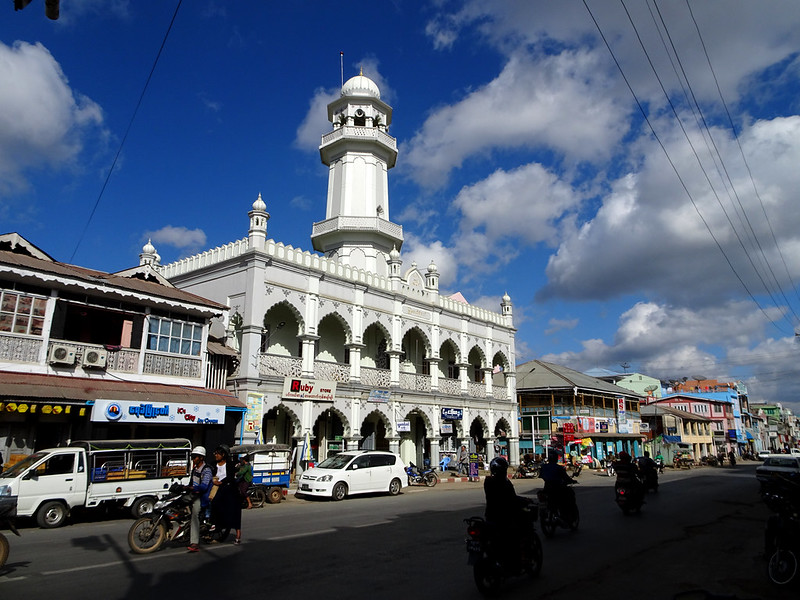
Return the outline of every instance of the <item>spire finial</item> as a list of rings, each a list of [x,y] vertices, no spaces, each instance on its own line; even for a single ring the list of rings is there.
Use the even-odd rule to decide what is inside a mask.
[[[360,66],[360,76],[363,76],[363,66],[364,65]]]

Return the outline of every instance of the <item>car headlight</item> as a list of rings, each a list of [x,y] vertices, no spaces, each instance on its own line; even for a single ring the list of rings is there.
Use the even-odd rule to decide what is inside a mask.
[[[328,474],[320,477],[319,477],[317,481],[320,482],[328,482],[332,480],[332,475]]]
[[[11,485],[0,485],[0,496],[11,496],[12,494],[12,490]]]

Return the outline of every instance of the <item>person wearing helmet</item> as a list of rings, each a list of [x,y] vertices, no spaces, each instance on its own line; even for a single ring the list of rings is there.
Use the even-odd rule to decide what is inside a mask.
[[[631,455],[625,451],[621,451],[618,455],[618,460],[612,464],[616,474],[616,480],[615,487],[631,487],[639,491],[641,487],[641,481],[638,467],[632,460]]]
[[[206,451],[203,446],[196,446],[191,453],[192,468],[189,489],[195,494],[192,504],[190,528],[190,543],[187,548],[191,552],[199,552],[200,514],[208,509],[210,505],[209,495],[213,485],[213,470],[205,461]]]
[[[484,479],[484,489],[486,500],[485,517],[491,528],[502,554],[501,562],[509,565],[513,568],[519,566],[520,558],[520,547],[519,525],[522,513],[523,500],[517,496],[513,485],[507,476],[509,465],[505,457],[499,456],[492,459],[489,465],[490,475]]]
[[[574,491],[569,486],[577,482],[576,480],[568,474],[565,467],[558,462],[558,454],[555,452],[549,452],[547,463],[541,467],[539,477],[544,480],[544,490],[551,499],[554,505],[559,507],[564,517],[568,522],[572,520],[573,516],[576,512],[576,503]]]

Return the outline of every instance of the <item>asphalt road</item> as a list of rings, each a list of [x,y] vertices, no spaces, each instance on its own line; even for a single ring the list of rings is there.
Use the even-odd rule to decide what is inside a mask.
[[[194,555],[174,546],[144,557],[130,553],[126,538],[132,519],[84,520],[54,531],[23,526],[21,539],[12,536],[10,560],[0,575],[0,598],[63,600],[94,598],[106,600],[164,597],[215,599],[254,597],[368,598],[479,599],[465,558],[463,518],[483,512],[482,485],[474,483],[451,483],[432,488],[408,487],[399,497],[371,496],[336,502],[290,498],[280,504],[244,512],[243,545],[210,544]],[[744,463],[734,468],[707,468],[665,473],[658,495],[651,494],[640,515],[624,517],[613,501],[613,479],[583,471],[576,490],[582,522],[578,532],[558,531],[553,539],[544,539],[544,566],[539,579],[512,581],[504,596],[512,598],[615,600],[619,599],[690,600],[713,597],[687,591],[700,590],[731,599],[796,600],[799,590],[778,590],[769,583],[762,551],[764,526],[768,513],[758,497],[754,463]],[[514,481],[519,494],[534,495],[541,481]]]

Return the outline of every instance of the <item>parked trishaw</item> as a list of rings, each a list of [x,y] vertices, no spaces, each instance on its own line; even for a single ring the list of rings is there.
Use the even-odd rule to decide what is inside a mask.
[[[290,477],[290,462],[291,450],[290,446],[283,444],[246,444],[231,447],[231,455],[237,457],[246,454],[253,468],[253,486],[263,489],[268,502],[273,504],[278,503],[283,499],[285,491],[289,489]]]

